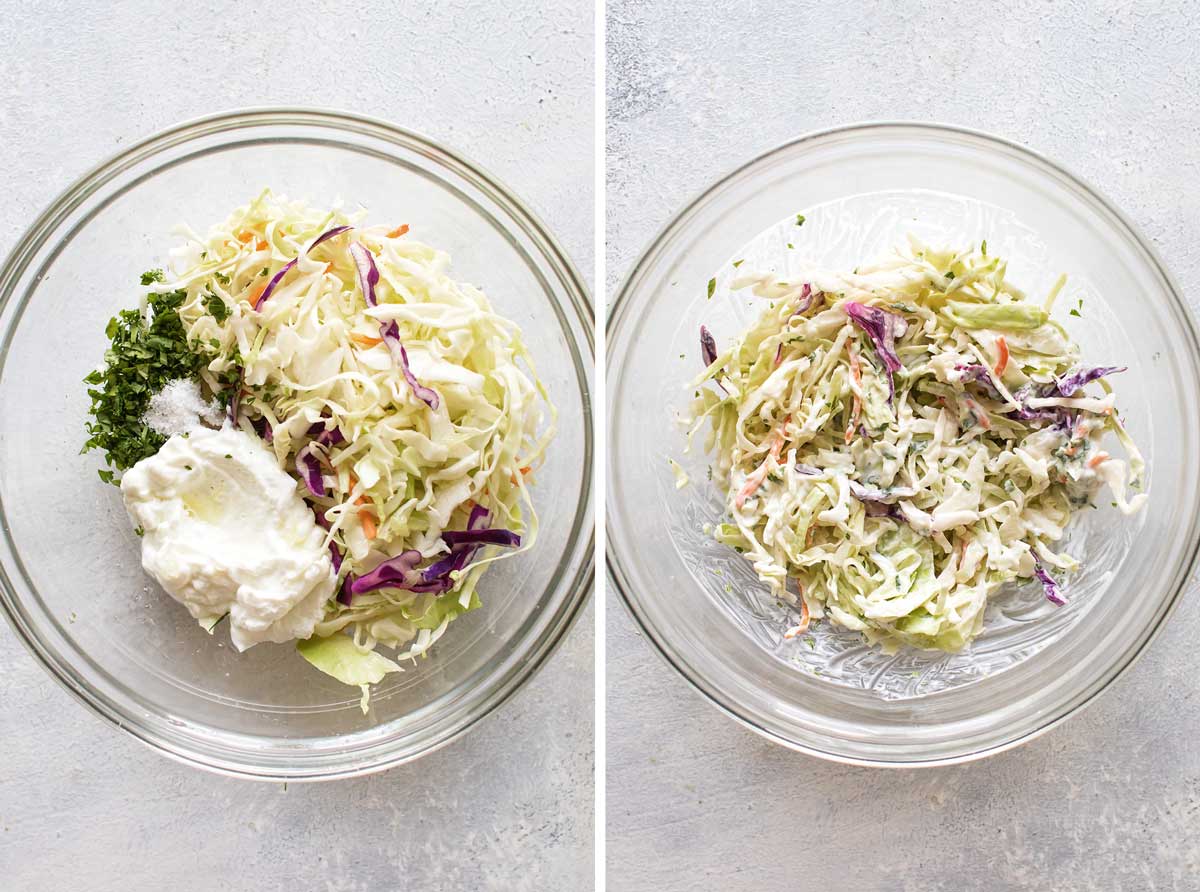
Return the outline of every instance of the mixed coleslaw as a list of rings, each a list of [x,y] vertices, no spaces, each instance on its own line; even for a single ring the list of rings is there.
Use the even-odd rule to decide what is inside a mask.
[[[1093,504],[1103,486],[1110,488],[1113,505],[1129,515],[1144,505],[1145,464],[1119,417],[1107,377],[1124,369],[1083,366],[1078,346],[1049,314],[1066,278],[1038,305],[1005,279],[1006,264],[986,250],[936,250],[911,238],[909,246],[877,264],[846,273],[812,269],[796,279],[746,271],[732,282],[768,304],[756,322],[723,352],[707,328],[701,327],[700,346],[705,366],[690,416],[689,439],[707,425],[706,450],[715,453],[714,478],[725,491],[729,518],[713,530],[718,540],[741,551],[777,597],[797,607],[800,618],[785,634],[794,638],[823,616],[891,652],[902,644],[946,651],[960,650],[981,631],[988,598],[1010,580],[1038,578],[1050,602],[1066,603],[1054,571],[1075,571],[1079,562],[1054,548],[1075,512]],[[1106,452],[1104,438],[1111,433],[1126,451],[1126,461]]]

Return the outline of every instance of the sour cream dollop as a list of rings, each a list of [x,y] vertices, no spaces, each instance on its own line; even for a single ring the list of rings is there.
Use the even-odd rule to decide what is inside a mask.
[[[209,623],[229,613],[231,639],[240,652],[260,642],[282,642],[310,637],[333,591],[335,579],[323,532],[298,492],[294,480],[279,467],[273,454],[256,438],[229,426],[219,430],[197,427],[188,433],[171,436],[157,454],[144,459],[124,473],[121,484],[125,505],[134,526],[142,530],[142,566],[198,620]]]

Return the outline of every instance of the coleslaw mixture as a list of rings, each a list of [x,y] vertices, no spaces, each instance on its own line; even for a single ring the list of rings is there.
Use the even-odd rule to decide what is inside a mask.
[[[1111,491],[1113,506],[1130,515],[1146,502],[1144,461],[1120,420],[1107,377],[1124,369],[1082,365],[1079,348],[1049,313],[1066,277],[1039,306],[1006,280],[1006,263],[987,253],[986,243],[971,251],[936,250],[911,239],[907,247],[877,264],[846,273],[812,269],[796,280],[746,272],[732,282],[768,304],[755,324],[723,352],[705,326],[700,337],[705,366],[690,417],[689,439],[707,424],[706,450],[715,452],[714,477],[725,491],[729,518],[713,530],[718,540],[742,552],[775,595],[798,608],[801,620],[785,634],[794,638],[823,616],[889,651],[905,645],[948,651],[960,650],[980,632],[988,600],[1004,582],[1037,577],[1051,602],[1065,604],[1061,584],[1050,571],[1075,571],[1078,561],[1053,549],[1075,512],[1093,505],[1104,485]],[[1104,438],[1111,432],[1127,453],[1124,461],[1105,451]]]
[[[333,592],[301,652],[315,666],[350,684],[368,685],[401,667],[373,649],[396,648],[395,660],[423,655],[456,617],[480,605],[476,587],[489,564],[534,546],[538,527],[528,487],[554,432],[555,415],[516,325],[495,312],[482,292],[449,276],[449,256],[408,236],[408,226],[363,226],[359,216],[312,208],[265,192],[204,235],[185,230],[185,243],[172,253],[173,276],[149,276],[152,296],[170,294],[191,350],[201,357],[196,377],[204,395],[225,407],[226,425],[258,438],[289,474],[324,532],[335,578]]]

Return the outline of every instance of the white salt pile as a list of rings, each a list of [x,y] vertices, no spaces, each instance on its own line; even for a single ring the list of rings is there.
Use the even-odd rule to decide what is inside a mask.
[[[141,420],[160,435],[168,437],[190,431],[204,424],[218,428],[223,424],[225,413],[216,402],[207,402],[203,399],[198,383],[189,379],[179,379],[169,383],[160,391],[152,396],[147,410]]]

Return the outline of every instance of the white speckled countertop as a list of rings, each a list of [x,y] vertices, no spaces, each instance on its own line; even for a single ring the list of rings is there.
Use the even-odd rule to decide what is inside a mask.
[[[280,786],[223,779],[175,764],[112,728],[71,698],[45,674],[0,621],[0,888],[14,892],[192,890],[530,890],[588,888],[593,873],[593,620],[590,606],[545,669],[507,704],[462,739],[417,762],[373,777],[337,783]],[[518,1],[396,4],[289,3],[283,6],[226,2],[168,6],[142,0],[112,5],[4,2],[0,4],[0,191],[0,254],[7,253],[34,216],[80,173],[131,142],[178,121],[243,105],[317,105],[381,117],[440,138],[497,175],[541,215],[589,280],[593,270],[593,8],[584,1],[535,10]]]
[[[1200,609],[1193,590],[1141,662],[1085,712],[1026,746],[967,766],[899,772],[832,765],[771,745],[714,710],[652,651],[611,591],[608,604],[608,887],[621,892],[816,890],[883,892],[983,889],[1093,890],[1200,889],[1200,703],[1195,686]],[[1196,5],[1116,2],[908,3],[744,2],[702,16],[691,3],[608,0],[608,189],[610,294],[649,239],[693,194],[739,163],[804,131],[865,119],[937,120],[995,132],[1057,159],[1102,189],[1150,237],[1193,304],[1200,307],[1200,250],[1195,239],[1200,211],[1200,71],[1195,60],[1200,28]]]

